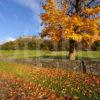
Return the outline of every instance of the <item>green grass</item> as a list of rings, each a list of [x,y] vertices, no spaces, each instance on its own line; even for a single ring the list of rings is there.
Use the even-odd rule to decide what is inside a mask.
[[[99,75],[98,77],[95,76],[94,77],[93,76],[86,74],[79,73],[75,72],[68,72],[67,70],[65,74],[63,74],[55,69],[48,68],[46,69],[48,70],[44,70],[47,68],[41,68],[43,67],[38,68],[38,70],[36,69],[37,68],[26,64],[16,63],[4,62],[0,62],[0,71],[10,73],[27,81],[32,82],[41,86],[45,88],[48,88],[53,90],[57,93],[62,96],[68,95],[73,97],[76,96],[85,100],[93,100],[90,98],[93,98],[95,100],[99,100],[99,96],[100,97],[98,93],[99,85],[95,82],[99,79]],[[92,83],[86,83],[84,80],[88,78],[90,80],[91,80]],[[90,96],[84,95],[85,91],[86,93],[90,92],[92,96],[92,97],[89,95]],[[95,78],[95,81],[91,79],[92,78],[96,77]],[[56,73],[60,73],[60,75],[58,74]],[[54,70],[53,72],[51,71]],[[53,76],[56,75],[58,76]],[[63,71],[62,69],[61,71]],[[53,74],[55,75],[52,75]],[[51,76],[48,76],[49,75]],[[78,88],[80,89],[77,89]]]
[[[49,51],[35,50],[0,50],[0,58],[15,58],[19,59],[30,58],[30,59],[37,58],[52,58],[57,59],[62,58],[66,59],[67,55],[68,55],[68,51]],[[96,59],[100,58],[100,51],[78,51],[77,55],[77,59],[86,58],[90,58],[90,59],[94,58],[98,58]]]

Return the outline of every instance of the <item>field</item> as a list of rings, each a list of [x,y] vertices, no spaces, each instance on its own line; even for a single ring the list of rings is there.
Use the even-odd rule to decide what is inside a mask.
[[[70,100],[99,100],[100,98],[100,76],[93,75],[87,74],[83,74],[79,72],[75,72],[67,71],[63,69],[53,68],[48,68],[48,66],[45,68],[41,67],[37,67],[30,64],[18,63],[6,61],[0,61],[0,100]],[[29,50],[25,50],[7,51],[1,50],[0,53],[0,59],[10,58],[15,59],[27,59],[25,58],[32,59],[36,58],[43,59],[62,59],[60,58],[66,59],[66,55],[69,53],[65,51],[56,51],[50,52],[52,51],[47,51],[33,50],[35,51]],[[98,51],[79,51],[77,57],[77,59],[87,58],[90,59],[99,59],[100,57],[100,52]]]
[[[14,50],[16,51],[12,50],[0,50],[0,58],[13,58],[22,59],[27,58],[31,59],[38,58],[49,58],[60,59],[58,58],[62,59],[60,58],[66,59],[66,58],[68,54],[68,52],[66,51],[49,51],[35,50]],[[78,51],[77,58],[78,59],[86,58],[95,59],[96,57],[96,59],[100,58],[100,51]]]
[[[84,74],[77,72],[71,72],[59,69],[53,68],[48,68],[38,67],[38,68],[31,65],[18,63],[2,62],[0,62],[0,100],[70,100],[67,98],[70,98],[74,100],[99,100],[100,98],[100,78],[99,76]]]

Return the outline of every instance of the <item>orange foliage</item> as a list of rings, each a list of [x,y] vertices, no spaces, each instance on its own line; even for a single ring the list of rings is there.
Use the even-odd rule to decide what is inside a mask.
[[[46,3],[42,6],[45,11],[45,13],[41,14],[41,18],[45,26],[45,27],[42,32],[41,35],[43,36],[47,36],[54,40],[55,41],[59,41],[63,38],[68,39],[72,39],[78,42],[83,41],[81,40],[85,40],[89,43],[91,43],[95,41],[95,40],[99,40],[100,34],[100,22],[97,21],[100,19],[99,17],[93,18],[87,17],[83,17],[79,15],[79,14],[75,12],[70,16],[65,13],[68,12],[68,6],[70,6],[66,3],[63,3],[62,0],[60,0],[60,6],[57,2],[57,0],[46,0]],[[85,6],[83,10],[82,8],[82,12],[88,15],[91,15],[92,16],[97,14],[100,13],[100,7],[90,8],[86,8]]]

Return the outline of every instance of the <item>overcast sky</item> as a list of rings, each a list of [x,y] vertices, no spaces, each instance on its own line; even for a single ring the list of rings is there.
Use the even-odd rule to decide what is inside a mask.
[[[43,12],[41,7],[40,5],[42,0],[0,0],[0,42],[6,41],[13,40],[16,38],[20,36],[27,35],[38,35],[39,31],[40,32],[42,28],[40,24],[41,22],[40,16],[38,15]]]

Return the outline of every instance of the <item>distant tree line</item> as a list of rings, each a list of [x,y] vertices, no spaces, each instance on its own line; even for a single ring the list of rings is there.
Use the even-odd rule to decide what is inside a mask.
[[[1,45],[0,44],[0,49],[3,50],[43,50],[58,51],[62,51],[60,50],[65,51],[69,49],[69,42],[67,40],[63,40],[59,42],[55,43],[53,42],[49,39],[44,39],[36,37],[30,37],[32,38],[27,37],[23,38],[24,37],[21,37],[19,38],[14,41],[10,41],[5,43]],[[85,43],[79,43],[78,48],[80,50],[89,50],[87,49],[92,50],[98,50],[99,52],[100,48],[100,41],[97,41],[93,43],[89,49],[88,45],[84,42]]]

